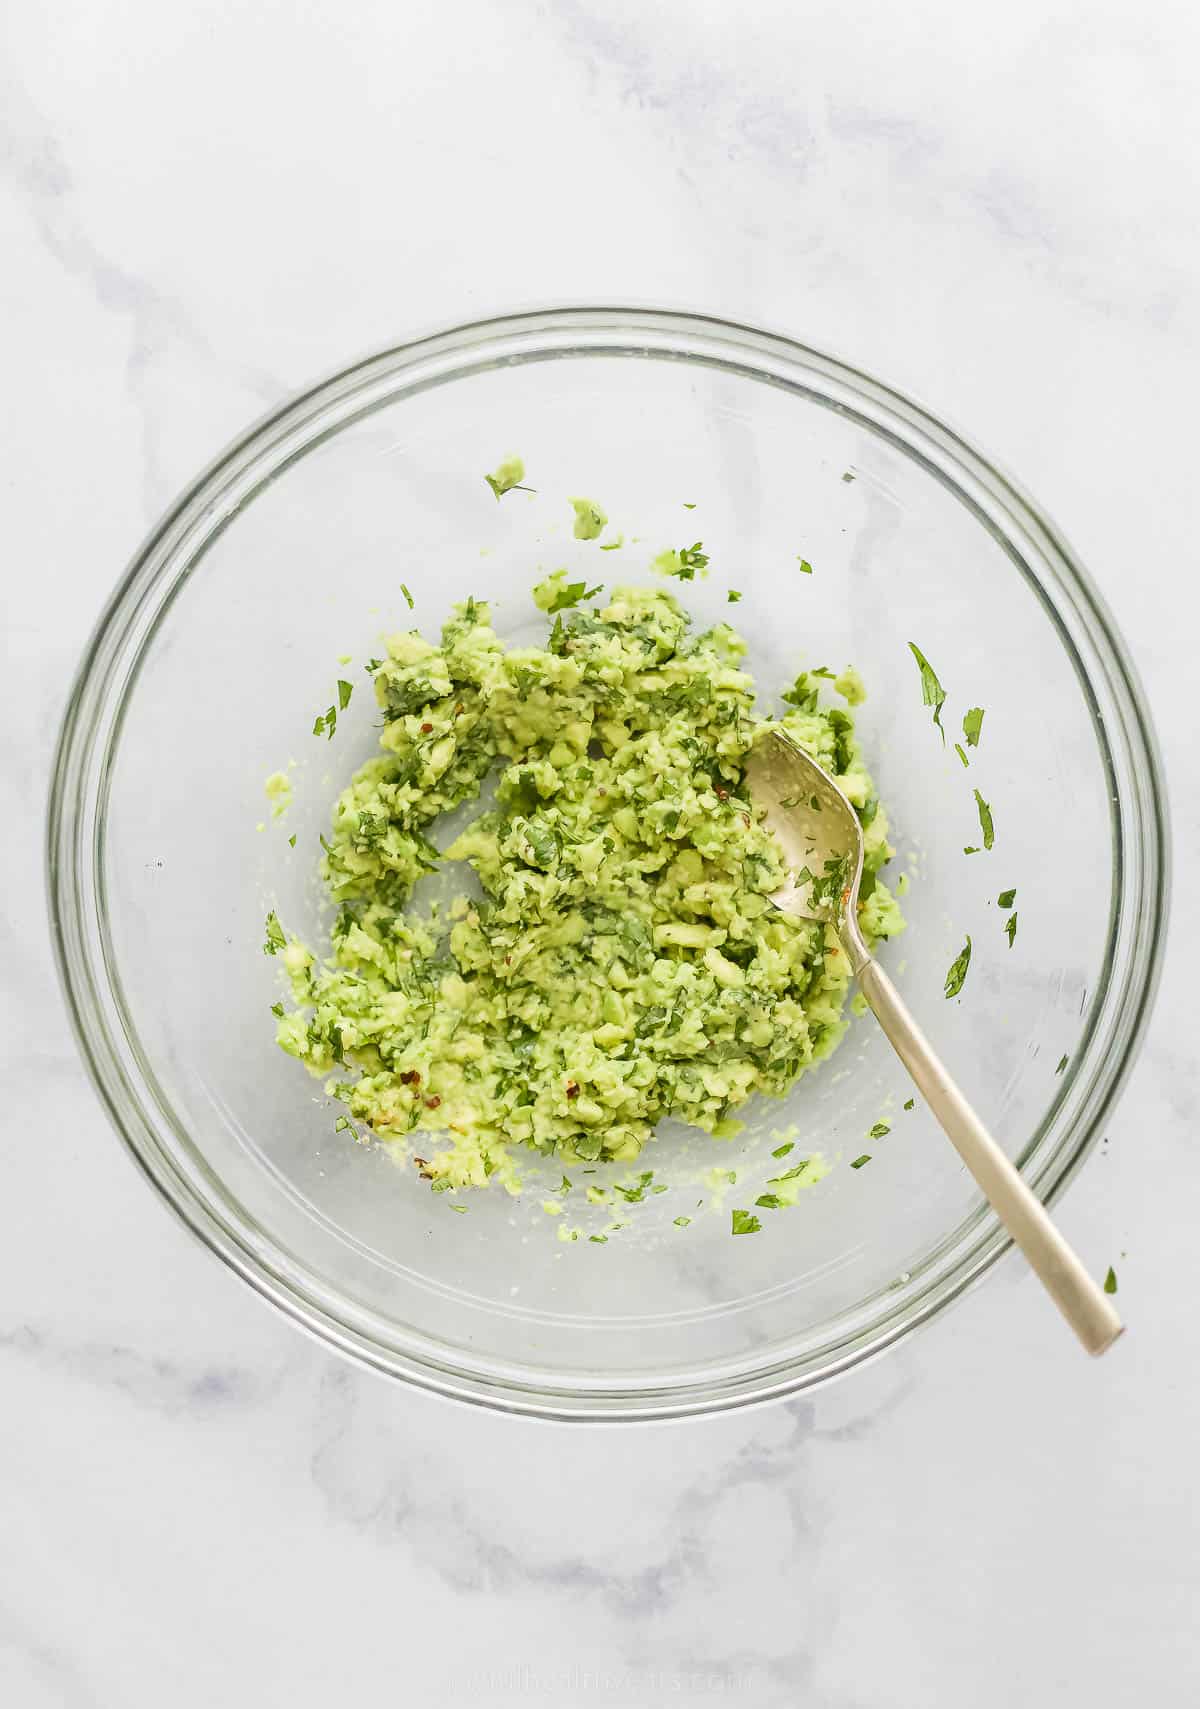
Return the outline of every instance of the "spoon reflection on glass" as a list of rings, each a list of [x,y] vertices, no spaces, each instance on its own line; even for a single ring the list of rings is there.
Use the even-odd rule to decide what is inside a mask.
[[[754,803],[782,847],[788,867],[788,882],[771,899],[783,913],[834,925],[866,1001],[928,1105],[1008,1231],[1089,1353],[1102,1354],[1122,1332],[1123,1326],[1111,1302],[1052,1223],[1046,1211],[954,1084],[887,976],[873,958],[858,925],[857,908],[864,853],[863,832],[857,814],[832,778],[781,730],[766,731],[747,756],[746,777]]]

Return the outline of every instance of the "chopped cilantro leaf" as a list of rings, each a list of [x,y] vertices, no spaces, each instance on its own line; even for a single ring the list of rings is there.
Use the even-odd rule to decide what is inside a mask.
[[[956,754],[957,754],[964,768],[969,766],[969,760],[961,744],[955,743],[954,745]]]
[[[755,1202],[756,1206],[771,1209],[785,1208],[787,1201],[776,1194],[772,1193],[764,1193],[756,1198]]]
[[[910,641],[908,645],[919,667],[920,672],[923,704],[933,707],[933,722],[938,728],[945,743],[945,733],[941,721],[941,711],[946,698],[946,692],[942,686],[933,668],[919,647]]]
[[[863,1166],[871,1160],[871,1154],[862,1154],[851,1162],[850,1167],[856,1170]]]
[[[804,1158],[800,1162],[776,1177],[769,1178],[767,1185],[773,1186],[797,1179],[808,1170],[811,1158]]]
[[[1000,892],[997,900],[1000,907],[1004,909],[1012,908],[1017,891],[1016,887]]]
[[[983,838],[983,848],[988,851],[994,846],[994,828],[992,814],[990,806],[983,798],[977,787],[974,791]]]
[[[1104,1292],[1109,1295],[1115,1295],[1118,1290],[1117,1277],[1114,1268],[1110,1265],[1107,1271],[1104,1282],[1103,1287]]]
[[[339,678],[336,685],[337,693],[337,704],[331,704],[324,713],[318,716],[314,721],[312,733],[317,736],[324,734],[331,741],[336,730],[339,710],[345,710],[349,703],[353,690],[353,685]]]
[[[284,1017],[285,1011],[282,1002],[275,1002],[270,1007],[270,1012],[280,1018]]]
[[[747,1210],[741,1209],[733,1209],[731,1215],[732,1221],[731,1232],[735,1235],[748,1234],[759,1232],[762,1226],[760,1219]]]
[[[884,1137],[890,1133],[890,1125],[881,1121],[874,1124],[868,1133],[868,1137],[875,1139]]]
[[[1009,948],[1013,947],[1017,929],[1018,915],[1014,912],[1005,923],[1004,928],[1008,938]]]
[[[978,747],[984,715],[984,709],[979,707],[973,707],[963,716],[962,727],[968,747]]]
[[[903,1109],[906,1111],[910,1111],[914,1109],[915,1105],[915,1099],[910,1098],[904,1102]]]
[[[406,584],[400,583],[400,590],[406,601],[410,610],[413,609],[415,604],[413,596]]]
[[[294,848],[296,845],[297,837],[295,832],[289,836],[288,841],[290,847]]]
[[[1055,1070],[1056,1075],[1061,1075],[1064,1071],[1068,1064],[1069,1058],[1065,1053],[1061,1058]]]
[[[689,503],[685,501],[683,504],[683,508],[693,510],[697,507],[695,502]]]
[[[779,1158],[785,1156],[794,1149],[794,1142],[789,1141],[774,1149],[771,1153],[772,1157]]]
[[[690,1225],[692,1219],[687,1216],[679,1216],[674,1219],[674,1225],[680,1227],[685,1227]]]
[[[602,1234],[593,1234],[588,1237],[590,1242],[595,1243],[607,1243],[608,1236]]]
[[[286,937],[275,912],[271,910],[266,917],[265,930],[264,954],[275,955],[278,950],[286,947]]]
[[[952,963],[946,975],[944,993],[947,999],[957,996],[962,989],[971,960],[972,942],[969,934],[966,939],[964,948]]]
[[[800,573],[811,575],[813,571],[811,563],[801,557],[798,560]]]
[[[727,593],[727,603],[737,603],[741,601],[742,597],[742,593],[738,590],[730,589]]]
[[[589,588],[583,580],[559,587],[547,611],[552,615],[570,607],[576,606],[583,600],[589,599],[602,591],[602,583]]]
[[[668,572],[682,580],[693,580],[698,569],[702,569],[708,565],[709,557],[703,550],[702,542],[695,542],[693,546],[678,549],[674,555],[677,560],[677,566]]]
[[[640,1174],[636,1183],[631,1186],[614,1184],[613,1190],[629,1203],[640,1202],[644,1199],[647,1186],[653,1181],[653,1171],[648,1171]]]

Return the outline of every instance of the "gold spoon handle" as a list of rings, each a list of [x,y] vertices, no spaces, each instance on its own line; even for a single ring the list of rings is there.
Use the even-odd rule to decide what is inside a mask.
[[[886,974],[872,958],[856,969],[864,997],[928,1105],[990,1203],[1088,1353],[1102,1354],[1124,1330],[1115,1308],[1053,1224],[1046,1211],[955,1085]]]

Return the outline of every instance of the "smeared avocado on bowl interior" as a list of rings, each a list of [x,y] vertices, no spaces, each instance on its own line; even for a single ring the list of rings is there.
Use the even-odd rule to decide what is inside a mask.
[[[436,645],[414,630],[392,635],[370,669],[383,721],[379,754],[358,771],[338,799],[320,870],[338,911],[328,952],[320,956],[269,918],[266,948],[284,963],[293,1004],[277,1007],[277,1039],[382,1141],[409,1140],[435,1190],[520,1185],[520,1156],[530,1150],[572,1164],[633,1161],[666,1116],[722,1137],[736,1131],[735,1113],[754,1093],[782,1094],[841,1039],[850,972],[832,928],[784,917],[768,899],[784,878],[779,848],[758,820],[743,781],[744,757],[768,720],[756,714],[742,638],[725,622],[696,635],[675,596],[661,588],[589,589],[557,572],[535,586],[534,600],[553,619],[544,647],[508,647],[491,628],[487,605],[472,599],[457,607]],[[855,705],[864,695],[857,673],[802,673],[786,692],[782,726],[832,773],[864,822],[866,853],[860,921],[869,938],[892,936],[904,926],[897,903],[877,874],[891,855],[887,818],[863,761],[849,709],[820,701],[825,685]],[[465,862],[476,874],[483,897],[461,896],[437,919],[408,906],[416,882],[444,862]],[[492,778],[496,797],[440,855],[429,835],[441,815],[475,798]]]

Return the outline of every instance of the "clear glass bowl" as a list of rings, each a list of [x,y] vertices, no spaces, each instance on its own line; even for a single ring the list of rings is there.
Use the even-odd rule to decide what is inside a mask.
[[[886,963],[947,1061],[1043,1199],[1053,1198],[1094,1142],[1141,1037],[1155,982],[1167,894],[1163,786],[1146,708],[1124,649],[1092,584],[1045,515],[956,433],[874,380],[797,344],[748,328],[668,312],[557,310],[467,326],[366,359],[276,412],[225,453],[175,504],[133,561],[85,656],[60,740],[48,828],[52,925],[65,986],[90,1073],[132,1154],[180,1217],[254,1288],[324,1339],[391,1375],[466,1399],[547,1416],[626,1419],[712,1410],[812,1386],[894,1342],[960,1294],[1004,1249],[1004,1235],[927,1113],[903,1111],[906,1079],[870,1018],[858,1020],[835,1057],[726,1144],[664,1130],[646,1160],[671,1187],[606,1244],[564,1244],[533,1202],[480,1193],[460,1216],[387,1155],[333,1130],[338,1107],[272,1043],[276,965],[259,950],[267,906],[304,936],[323,932],[316,843],[340,780],[375,747],[372,699],[360,691],[330,746],[309,733],[339,674],[358,678],[383,629],[409,626],[403,581],[428,632],[468,593],[491,599],[500,632],[529,639],[543,631],[527,592],[539,565],[644,582],[656,551],[703,540],[714,573],[683,590],[700,617],[727,616],[726,586],[743,590],[735,615],[763,692],[780,689],[803,663],[857,664],[871,689],[859,723],[910,882],[907,933],[885,949]],[[753,1238],[733,1238],[696,1173],[715,1164],[740,1174],[729,1204],[753,1204],[777,1131],[791,1125],[841,1167]],[[967,772],[933,729],[907,641],[920,644],[947,685],[950,739],[969,705],[987,709],[982,741]],[[572,539],[567,494],[598,497],[628,543],[610,555]],[[510,450],[522,453],[539,496],[494,500],[481,476]],[[296,802],[284,820],[268,821],[263,778],[295,756]],[[961,1001],[943,999],[945,971],[969,932],[975,955]],[[976,784],[996,816],[995,850],[963,857],[977,837]],[[996,896],[1016,886],[1020,930],[1010,950]],[[881,1117],[893,1130],[878,1144],[864,1138]]]

